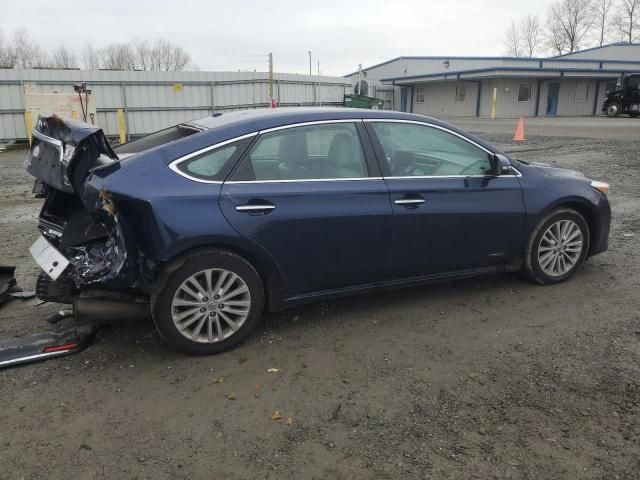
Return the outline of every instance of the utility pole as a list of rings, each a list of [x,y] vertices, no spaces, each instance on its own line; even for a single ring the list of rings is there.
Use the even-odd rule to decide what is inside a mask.
[[[317,83],[318,101],[319,105],[322,106],[322,98],[321,94],[322,94],[320,83],[320,62],[318,59],[317,64],[317,71],[318,79]]]
[[[312,52],[310,51],[308,51],[309,59],[309,74],[311,77],[312,73]]]
[[[269,92],[269,96],[270,108],[274,108],[274,102],[273,79],[273,55],[271,52],[268,54],[269,62],[269,71],[268,78]]]

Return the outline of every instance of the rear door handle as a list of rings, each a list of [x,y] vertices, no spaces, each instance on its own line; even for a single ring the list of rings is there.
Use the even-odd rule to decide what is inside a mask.
[[[393,202],[397,205],[400,205],[409,208],[413,207],[414,208],[419,206],[425,203],[425,199],[418,195],[411,196],[407,196],[397,199]]]
[[[260,202],[262,203],[255,202],[251,202],[246,204],[236,206],[235,209],[237,212],[253,214],[265,214],[270,212],[276,208],[273,204],[266,202]]]

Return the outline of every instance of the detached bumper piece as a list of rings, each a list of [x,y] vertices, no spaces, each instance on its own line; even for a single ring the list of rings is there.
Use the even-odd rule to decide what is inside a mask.
[[[95,326],[84,326],[60,332],[50,332],[32,335],[28,337],[7,339],[0,339],[0,368],[20,365],[45,360],[50,358],[73,354],[82,351],[89,343],[99,327]]]

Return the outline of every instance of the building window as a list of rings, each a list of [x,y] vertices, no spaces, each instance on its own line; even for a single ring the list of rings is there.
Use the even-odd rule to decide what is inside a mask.
[[[456,87],[455,100],[457,102],[464,102],[466,98],[466,86],[462,85],[457,85]]]
[[[576,86],[575,98],[575,102],[578,103],[582,103],[587,102],[587,101],[589,94],[589,86],[591,86],[587,83],[578,83]]]
[[[424,103],[425,101],[425,88],[423,87],[417,87],[416,90],[416,103]]]
[[[530,84],[519,84],[517,101],[520,102],[529,102],[531,101],[532,89],[532,85]]]

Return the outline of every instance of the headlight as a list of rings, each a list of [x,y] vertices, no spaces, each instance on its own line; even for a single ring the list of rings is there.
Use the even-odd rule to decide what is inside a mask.
[[[590,185],[595,189],[606,195],[608,195],[610,190],[610,185],[607,183],[599,181],[591,181]]]

